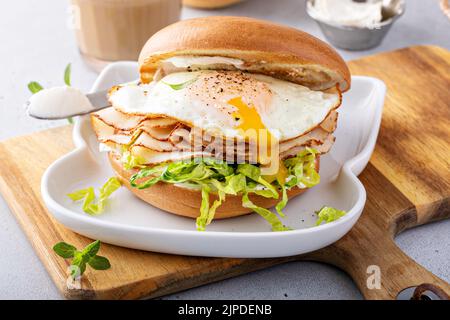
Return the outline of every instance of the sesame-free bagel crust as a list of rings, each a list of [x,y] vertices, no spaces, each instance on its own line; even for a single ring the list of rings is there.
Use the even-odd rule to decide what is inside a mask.
[[[155,72],[159,68],[161,61],[174,56],[188,55],[193,56],[220,56],[243,60],[244,64],[241,70],[248,72],[264,74],[303,85],[315,90],[324,90],[338,86],[339,90],[343,92],[350,88],[350,72],[345,62],[334,49],[322,41],[300,30],[265,21],[243,17],[211,17],[206,17],[180,21],[161,30],[152,36],[144,46],[140,54],[139,61],[142,82],[147,83],[151,81]]]

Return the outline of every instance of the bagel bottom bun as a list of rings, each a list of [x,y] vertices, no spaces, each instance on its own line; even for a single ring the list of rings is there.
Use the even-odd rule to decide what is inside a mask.
[[[200,213],[200,207],[202,199],[200,191],[177,186],[168,183],[160,182],[148,188],[140,190],[131,186],[129,181],[132,175],[139,171],[136,169],[129,170],[124,168],[118,157],[109,152],[109,159],[113,169],[116,173],[118,178],[122,183],[126,187],[138,197],[144,201],[160,209],[174,214],[191,218],[197,218]],[[253,212],[251,209],[242,207],[242,195],[226,195],[226,199],[216,211],[214,219],[221,219],[235,217]],[[266,198],[255,194],[249,194],[249,198],[255,205],[266,208],[270,208],[276,205],[279,201],[279,199]],[[290,199],[308,190],[295,187],[287,191],[288,197]],[[210,194],[210,204],[219,197],[214,194]],[[319,171],[319,155],[316,158],[316,170]]]

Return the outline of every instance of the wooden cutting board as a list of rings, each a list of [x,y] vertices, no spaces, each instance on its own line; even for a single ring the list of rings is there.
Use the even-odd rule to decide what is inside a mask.
[[[371,161],[360,177],[367,191],[368,199],[362,216],[353,229],[337,243],[315,252],[301,256],[273,259],[236,259],[188,257],[138,251],[104,244],[100,252],[111,260],[112,267],[109,271],[93,272],[89,269],[83,278],[81,289],[69,289],[66,284],[68,262],[54,254],[51,248],[56,242],[65,241],[81,248],[91,241],[67,229],[56,221],[46,210],[40,195],[40,178],[50,163],[72,149],[71,127],[66,126],[8,140],[0,144],[0,190],[57,286],[66,297],[72,299],[132,299],[144,297],[156,297],[285,262],[296,260],[313,260],[332,264],[346,271],[354,280],[366,299],[395,298],[402,289],[427,283],[440,287],[444,294],[450,294],[449,284],[430,273],[403,253],[393,241],[394,236],[405,229],[450,216],[450,52],[437,47],[420,46],[377,55],[350,62],[353,75],[368,75],[382,79],[387,85],[388,91],[378,143]],[[368,276],[367,267],[375,264],[381,268],[381,289],[369,289],[366,284]]]

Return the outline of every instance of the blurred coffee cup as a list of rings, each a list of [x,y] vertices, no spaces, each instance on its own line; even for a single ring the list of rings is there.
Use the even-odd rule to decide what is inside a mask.
[[[108,63],[121,60],[137,60],[140,50],[150,36],[162,28],[179,20],[181,8],[181,0],[72,0],[71,10],[73,17],[73,23],[80,52],[87,63],[99,72]]]

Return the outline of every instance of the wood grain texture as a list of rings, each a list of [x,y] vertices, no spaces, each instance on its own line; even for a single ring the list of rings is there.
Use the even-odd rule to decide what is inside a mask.
[[[241,274],[276,264],[299,259],[320,261],[332,264],[346,271],[354,280],[367,299],[394,299],[401,289],[425,283],[435,284],[449,294],[450,286],[407,257],[394,243],[393,237],[404,229],[450,216],[450,131],[449,127],[450,111],[450,52],[436,47],[421,46],[382,54],[351,62],[350,66],[353,74],[374,76],[386,81],[388,92],[379,139],[372,159],[360,178],[367,190],[368,198],[363,214],[354,228],[338,242],[328,247],[306,255],[279,259],[231,259],[188,257],[138,251],[104,244],[100,252],[111,260],[112,267],[109,271],[93,272],[88,269],[83,279],[80,290],[66,284],[68,262],[56,256],[50,248],[56,243],[63,240],[81,248],[91,241],[67,229],[53,219],[46,211],[40,195],[40,178],[50,163],[73,148],[71,140],[71,127],[61,127],[37,133],[29,136],[19,137],[0,143],[0,190],[57,286],[68,299],[132,299],[144,297],[155,297]],[[381,289],[367,289],[367,268],[372,264],[381,268]]]

